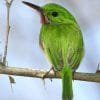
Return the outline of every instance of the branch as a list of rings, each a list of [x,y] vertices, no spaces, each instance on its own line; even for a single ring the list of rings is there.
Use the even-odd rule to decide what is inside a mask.
[[[8,48],[9,35],[10,31],[10,9],[12,4],[14,0],[5,0],[6,4],[7,12],[7,16],[6,29],[6,33],[5,42],[4,53],[3,60],[3,64],[6,65],[6,60]],[[11,84],[14,83],[15,83],[15,81],[13,77],[9,76],[8,75],[9,79],[9,80]],[[2,66],[5,67],[7,66]],[[12,89],[12,84],[11,87]]]
[[[6,59],[8,47],[8,43],[10,30],[10,22],[9,24],[10,18],[10,8],[12,4],[13,0],[5,0],[6,4],[7,12],[7,17],[6,30],[6,36],[5,43],[4,52],[3,63],[6,64]]]
[[[48,72],[45,70],[38,70],[26,68],[22,68],[12,67],[2,67],[5,65],[1,64],[0,65],[0,74],[5,74],[18,76],[31,77],[39,78],[43,78],[43,76]],[[74,75],[74,79],[76,80],[87,81],[92,82],[96,82],[100,83],[100,73],[84,73],[76,72]],[[51,72],[44,78],[61,78],[59,73],[56,74],[56,77],[53,71],[49,71]]]

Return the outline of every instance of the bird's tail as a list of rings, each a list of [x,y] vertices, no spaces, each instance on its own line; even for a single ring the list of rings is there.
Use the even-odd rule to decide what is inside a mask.
[[[62,79],[62,100],[72,100],[73,99],[73,95],[72,84],[72,69],[70,67],[64,66],[61,73]]]

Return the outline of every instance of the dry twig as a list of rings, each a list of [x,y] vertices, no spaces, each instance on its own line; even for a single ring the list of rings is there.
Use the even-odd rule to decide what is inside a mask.
[[[7,17],[6,30],[6,37],[5,42],[4,53],[3,60],[2,64],[5,65],[6,65],[6,60],[8,48],[9,35],[10,31],[10,9],[12,4],[14,0],[5,0],[6,4],[7,12]],[[9,75],[9,79],[11,84],[14,83],[15,83],[14,78],[10,76]],[[5,67],[7,66],[2,66]],[[12,88],[12,85],[11,86]]]
[[[6,60],[8,47],[8,43],[10,30],[10,22],[9,24],[10,18],[10,8],[12,4],[13,0],[5,0],[7,9],[7,18],[6,29],[6,33],[5,46],[4,51],[3,64],[7,65],[6,64]]]

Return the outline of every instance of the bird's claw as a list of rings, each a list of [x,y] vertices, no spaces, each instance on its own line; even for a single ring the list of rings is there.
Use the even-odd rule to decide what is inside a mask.
[[[53,71],[55,76],[56,76],[56,70],[55,72],[54,67],[50,67],[52,68],[44,74],[42,78],[44,80],[51,71]],[[50,78],[50,79],[52,83],[52,78]]]
[[[42,78],[43,78],[43,81],[46,77],[50,72],[53,68],[52,68],[44,74]]]
[[[75,73],[75,69],[72,73],[72,76],[74,82]]]

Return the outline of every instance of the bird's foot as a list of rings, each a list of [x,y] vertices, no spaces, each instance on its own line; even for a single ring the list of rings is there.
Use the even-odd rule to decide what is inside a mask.
[[[42,78],[45,79],[46,77],[50,72],[51,71],[53,70],[53,67],[51,67],[50,70],[45,73]]]
[[[53,71],[55,76],[56,76],[56,72],[53,66],[52,66],[49,71],[48,71],[44,74],[42,78],[43,78],[43,81],[51,71]],[[52,78],[50,78],[51,80],[52,82]]]
[[[74,82],[75,72],[75,71],[72,72],[72,78]]]

